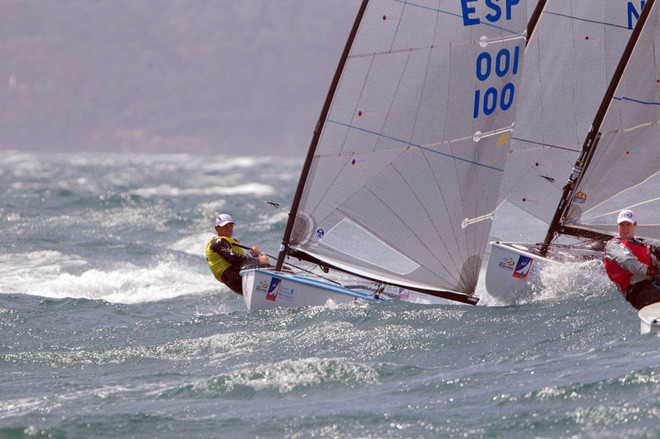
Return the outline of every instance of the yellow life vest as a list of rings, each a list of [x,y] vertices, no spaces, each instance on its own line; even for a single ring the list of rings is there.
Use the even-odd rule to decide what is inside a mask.
[[[222,274],[227,268],[231,266],[230,262],[221,257],[219,254],[211,250],[211,244],[218,239],[223,239],[228,241],[231,245],[233,252],[239,254],[244,254],[243,249],[237,246],[237,241],[229,237],[223,236],[215,236],[207,243],[206,250],[206,256],[208,264],[215,278],[220,282]]]

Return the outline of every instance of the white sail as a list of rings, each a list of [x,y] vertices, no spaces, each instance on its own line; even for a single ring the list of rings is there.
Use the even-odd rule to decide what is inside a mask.
[[[503,198],[547,223],[551,221],[565,185],[587,133],[639,15],[644,2],[624,0],[547,0],[525,54],[525,70],[521,85],[521,100],[517,108],[516,127],[512,135],[511,150],[501,188]]]
[[[293,250],[356,274],[402,285],[471,293],[475,289],[499,191],[519,90],[527,15],[525,0],[487,1],[375,0],[369,1],[344,67],[313,156],[292,229],[290,244]]]
[[[599,130],[600,137],[590,162],[577,186],[574,190],[569,212],[564,222],[616,233],[615,221],[616,215],[620,209],[633,207],[640,218],[637,235],[660,239],[660,137],[660,101],[659,92],[660,34],[658,30],[658,7],[654,4],[612,98]]]

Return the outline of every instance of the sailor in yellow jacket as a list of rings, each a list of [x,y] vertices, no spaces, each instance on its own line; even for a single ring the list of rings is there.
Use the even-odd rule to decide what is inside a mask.
[[[226,285],[237,294],[242,295],[242,280],[240,274],[240,270],[248,268],[255,268],[259,266],[269,266],[268,256],[262,253],[261,249],[257,246],[252,247],[249,251],[251,256],[246,255],[241,247],[238,246],[239,241],[232,238],[234,223],[233,218],[227,214],[220,214],[215,220],[215,224],[214,228],[217,234],[207,243],[206,250],[206,256],[208,264],[215,278]]]

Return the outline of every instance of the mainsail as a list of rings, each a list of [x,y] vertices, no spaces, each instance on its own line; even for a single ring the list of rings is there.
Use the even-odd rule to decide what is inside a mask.
[[[625,0],[547,0],[525,53],[525,71],[522,79],[520,101],[517,108],[516,126],[512,136],[510,153],[501,187],[501,197],[547,223],[551,221],[567,180],[604,94],[612,77],[644,3]]]
[[[513,122],[524,50],[527,12],[524,0],[487,1],[375,0],[364,2],[331,90],[305,164],[284,237],[277,269],[286,253],[372,279],[411,288],[472,293],[476,285],[498,195]]]
[[[638,37],[631,48],[630,58],[622,69],[622,74],[613,92],[603,103],[602,123],[594,122],[595,142],[593,154],[589,158],[582,175],[572,192],[562,223],[573,226],[599,230],[612,233],[616,232],[614,217],[620,209],[633,207],[639,215],[641,221],[637,229],[637,235],[660,239],[660,148],[660,131],[659,127],[660,103],[659,90],[660,34],[658,30],[658,11],[653,0],[648,0],[644,11],[649,17],[640,17]]]

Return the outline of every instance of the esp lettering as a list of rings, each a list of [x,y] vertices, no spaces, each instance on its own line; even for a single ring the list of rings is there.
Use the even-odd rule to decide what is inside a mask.
[[[500,21],[504,15],[505,20],[510,20],[512,17],[512,8],[519,3],[520,0],[503,0],[504,8],[499,4],[499,0],[461,0],[462,13],[464,26],[479,25],[482,18],[491,23],[494,23]],[[483,2],[490,12],[481,18],[476,16],[476,7],[471,4],[477,2]]]

